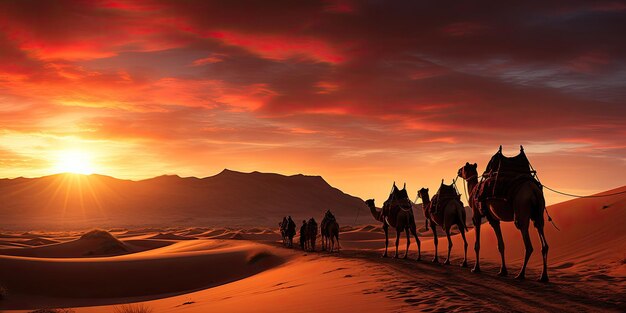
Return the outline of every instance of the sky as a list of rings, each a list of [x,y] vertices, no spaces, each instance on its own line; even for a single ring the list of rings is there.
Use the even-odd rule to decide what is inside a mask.
[[[393,182],[406,183],[411,196],[421,187],[436,189],[443,178],[449,184],[465,162],[477,163],[480,172],[501,144],[505,155],[516,155],[521,144],[544,185],[567,192],[586,194],[626,185],[626,2],[618,1],[520,1],[272,1],[0,1],[0,177],[34,177],[53,174],[77,162],[94,172],[125,179],[141,179],[167,174],[203,177],[217,174],[226,167],[233,170],[320,175],[337,188],[362,198],[385,199]],[[548,204],[567,199],[546,191]]]

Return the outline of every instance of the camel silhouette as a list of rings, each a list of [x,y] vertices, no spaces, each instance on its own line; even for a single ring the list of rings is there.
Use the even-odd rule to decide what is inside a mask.
[[[529,226],[531,219],[538,233],[542,247],[543,268],[539,281],[548,282],[547,262],[548,246],[544,232],[545,220],[544,222],[545,201],[541,187],[532,177],[528,162],[522,147],[519,156],[510,158],[502,156],[501,149],[491,159],[483,176],[484,180],[479,183],[476,163],[472,164],[468,162],[458,170],[458,176],[463,178],[467,182],[470,206],[473,212],[473,222],[475,226],[476,236],[475,250],[476,254],[476,263],[472,271],[480,273],[480,235],[482,218],[485,217],[495,231],[498,243],[498,247],[501,257],[501,268],[498,276],[506,276],[508,273],[505,261],[504,250],[504,243],[500,226],[500,222],[513,222],[521,232],[525,247],[525,255],[522,267],[516,278],[524,280],[527,264],[533,249],[529,233]],[[496,192],[496,187],[500,187],[500,192]]]
[[[450,235],[450,230],[453,225],[457,225],[464,242],[464,258],[461,267],[467,267],[467,241],[465,235],[466,227],[465,223],[466,217],[466,213],[462,203],[458,198],[456,192],[452,186],[444,185],[443,183],[431,202],[428,192],[428,188],[421,188],[418,192],[418,198],[421,198],[423,203],[422,208],[428,225],[429,222],[433,233],[433,237],[435,248],[435,254],[433,262],[438,262],[438,239],[436,226],[442,227],[446,234],[448,242],[448,249],[447,258],[443,264],[450,264],[450,255],[453,244]],[[447,194],[442,190],[449,190],[452,189],[453,195]],[[435,207],[439,206],[435,211]]]
[[[389,236],[388,231],[390,226],[396,229],[395,253],[394,258],[398,258],[398,250],[399,240],[402,232],[406,231],[407,241],[405,254],[403,258],[407,258],[410,244],[410,233],[415,237],[418,250],[418,255],[417,260],[421,260],[421,244],[417,234],[415,220],[412,208],[412,204],[408,197],[405,184],[404,189],[399,190],[394,183],[391,194],[380,210],[376,208],[374,199],[365,200],[366,205],[368,206],[373,217],[378,221],[383,223],[383,228],[385,235],[385,251],[382,257],[387,257]]]

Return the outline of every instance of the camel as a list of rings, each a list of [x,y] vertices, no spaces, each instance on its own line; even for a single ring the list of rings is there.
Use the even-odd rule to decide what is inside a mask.
[[[320,224],[320,228],[321,242],[322,248],[321,246],[322,251],[327,251],[328,247],[329,236],[327,232],[327,225],[329,222],[328,214],[331,210],[328,210],[325,215]]]
[[[450,264],[450,255],[453,244],[450,235],[450,230],[453,225],[457,225],[464,242],[464,258],[461,267],[467,267],[467,241],[465,235],[466,227],[465,223],[466,217],[466,213],[461,201],[457,200],[455,191],[452,186],[447,186],[442,184],[442,188],[452,188],[455,198],[443,198],[439,191],[433,198],[432,203],[428,193],[428,188],[421,188],[418,192],[418,198],[421,198],[423,203],[422,207],[426,221],[426,230],[429,223],[433,233],[433,237],[435,248],[435,254],[433,262],[438,263],[438,248],[437,225],[442,227],[446,234],[448,242],[448,249],[447,258],[443,264]],[[439,206],[435,212],[433,205]]]
[[[316,240],[317,236],[318,230],[317,224],[314,218],[310,218],[307,224],[307,244],[310,251],[315,251]]]
[[[336,239],[337,243],[337,252],[340,248],[339,241],[339,226],[333,214],[328,209],[321,223],[322,247],[323,250],[329,246],[328,240],[330,240],[331,244],[329,252],[333,252]]]
[[[412,208],[412,204],[409,200],[405,185],[403,190],[399,190],[394,183],[392,191],[387,201],[385,201],[381,209],[376,208],[374,199],[365,200],[366,205],[368,206],[373,217],[378,221],[383,223],[383,228],[385,235],[385,251],[382,257],[388,257],[389,226],[396,229],[395,253],[394,258],[398,258],[398,252],[399,240],[402,232],[406,231],[407,241],[406,250],[403,259],[407,258],[410,245],[410,233],[415,237],[418,250],[418,255],[417,260],[421,260],[421,244],[417,234],[415,220]]]
[[[303,251],[305,251],[307,250],[308,242],[308,225],[306,221],[307,220],[303,220],[302,225],[300,229],[300,236],[299,240],[300,242],[300,246]]]
[[[528,260],[533,251],[529,233],[529,225],[531,219],[538,232],[542,247],[543,269],[539,281],[548,283],[547,263],[548,245],[544,233],[544,227],[545,223],[543,215],[545,210],[545,201],[541,187],[537,182],[531,179],[524,179],[517,182],[506,200],[495,198],[481,199],[477,196],[480,192],[476,163],[472,164],[467,163],[458,170],[458,176],[463,178],[467,182],[470,206],[473,211],[473,221],[476,231],[476,240],[475,244],[476,262],[472,272],[480,272],[479,254],[480,248],[480,232],[482,217],[486,218],[494,230],[497,238],[499,251],[501,256],[501,268],[498,276],[507,276],[504,252],[504,243],[500,226],[500,222],[513,222],[521,232],[525,247],[525,255],[522,267],[516,278],[524,279]],[[499,153],[501,158],[501,149],[492,159],[492,162]],[[522,147],[520,156],[524,153]]]
[[[290,215],[287,219],[286,224],[286,229],[285,233],[287,237],[287,246],[291,248],[292,246],[293,248],[293,237],[295,236],[296,232],[296,225],[294,221],[292,219]]]
[[[286,233],[288,221],[287,223],[287,217],[284,217],[282,221],[278,223],[283,243],[283,245],[287,246],[287,235]]]

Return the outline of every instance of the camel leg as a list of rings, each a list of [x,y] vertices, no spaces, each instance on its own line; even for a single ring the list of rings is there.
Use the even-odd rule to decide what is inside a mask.
[[[543,261],[543,267],[541,275],[539,279],[540,282],[548,282],[549,280],[548,276],[547,263],[548,248],[549,249],[547,242],[545,238],[544,230],[544,226],[543,223],[539,224],[540,223],[535,223],[535,226],[537,229],[542,246],[542,251],[541,249]]]
[[[408,255],[410,244],[410,232],[408,226],[405,231],[406,233],[407,239],[405,255],[404,255],[403,259],[405,259],[409,256]]]
[[[333,248],[334,244],[332,238],[333,237],[328,237],[327,240],[327,248],[328,246],[327,252],[332,253]]]
[[[474,267],[471,271],[475,273],[479,273],[481,272],[480,267],[479,255],[480,249],[480,235],[482,219],[480,216],[476,216],[476,213],[472,220],[475,228],[475,232],[476,236],[475,240],[475,244],[474,248],[476,257],[476,262]]]
[[[324,242],[325,246],[324,245],[324,250],[327,251],[329,247],[329,239],[326,235],[324,238]]]
[[[329,253],[333,253],[332,252],[334,248],[334,240],[332,236],[332,235],[326,240],[329,240],[329,247],[330,245]]]
[[[414,225],[413,224],[410,228],[410,230],[415,238],[418,249],[418,255],[417,259],[418,261],[421,260],[421,244],[419,239],[417,235],[416,226]]]
[[[386,257],[389,255],[387,254],[388,248],[388,239],[389,235],[388,234],[388,230],[389,226],[385,223],[383,226],[383,228],[385,235],[385,251],[382,257]]]
[[[450,263],[450,257],[451,251],[453,244],[450,235],[450,226],[447,226],[445,230],[446,235],[448,242],[448,250],[447,257],[444,263],[444,265],[449,265]]]
[[[523,221],[525,222],[520,221],[520,229],[523,239],[525,247],[525,255],[523,265],[519,273],[516,277],[518,279],[523,280],[525,277],[525,272],[527,265],[529,259],[533,251],[532,243],[530,237],[528,227],[528,221]]]
[[[467,248],[468,246],[465,234],[465,229],[463,224],[462,226],[460,222],[457,226],[459,227],[462,239],[463,239],[464,245],[464,257],[461,267],[466,267],[468,266],[467,261]]]
[[[338,253],[340,248],[339,245],[339,241],[338,236],[335,236],[331,235],[332,245],[332,249],[334,252],[335,240],[337,244],[337,251]]]
[[[493,228],[497,238],[498,246],[498,250],[501,256],[501,268],[498,274],[498,276],[502,276],[503,277],[508,275],[508,271],[505,263],[504,244],[503,236],[501,230],[500,221],[493,219],[489,219],[489,222],[492,227]]]
[[[394,258],[398,258],[399,257],[398,254],[399,241],[402,233],[402,230],[398,228],[396,228],[396,234],[395,247],[395,251]]]
[[[435,249],[435,253],[434,257],[432,261],[434,263],[438,263],[438,238],[437,233],[436,224],[431,221],[430,222],[431,227],[433,234],[433,238]]]
[[[338,237],[338,233],[336,237],[337,247],[337,252],[339,252],[340,248],[339,238]]]

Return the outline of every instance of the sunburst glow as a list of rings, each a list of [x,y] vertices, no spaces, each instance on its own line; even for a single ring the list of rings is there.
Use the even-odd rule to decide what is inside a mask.
[[[55,172],[60,173],[90,174],[94,173],[94,169],[92,160],[92,156],[89,152],[74,150],[68,151],[62,151],[58,153],[56,163],[54,168]]]

